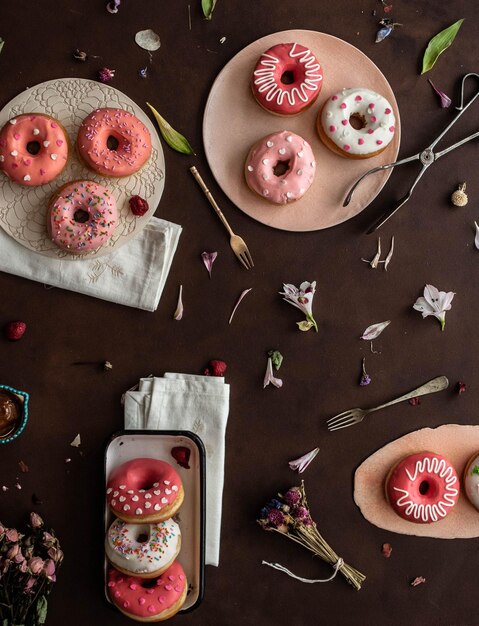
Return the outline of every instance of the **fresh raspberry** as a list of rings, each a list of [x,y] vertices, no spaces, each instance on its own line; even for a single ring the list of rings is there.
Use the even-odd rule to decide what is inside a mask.
[[[188,469],[190,468],[189,464],[190,454],[191,454],[190,449],[184,446],[179,446],[171,448],[171,454],[180,466]]]
[[[467,389],[467,385],[463,382],[458,382],[456,386],[456,390],[458,394],[460,394],[465,393]]]
[[[149,209],[148,202],[136,194],[135,196],[130,197],[129,202],[130,208],[132,212],[135,216],[142,216],[146,214]]]
[[[204,371],[204,375],[209,376],[215,376],[217,377],[224,376],[227,368],[227,364],[223,361],[219,360],[211,360],[208,364]]]
[[[5,327],[5,334],[7,339],[11,341],[16,341],[21,339],[24,334],[26,330],[26,324],[21,321],[13,321],[8,323]]]

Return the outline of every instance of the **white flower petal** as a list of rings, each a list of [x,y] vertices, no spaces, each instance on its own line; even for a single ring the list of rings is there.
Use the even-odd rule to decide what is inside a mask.
[[[426,316],[435,314],[435,311],[425,299],[425,298],[421,296],[421,297],[418,298],[416,302],[413,306],[414,309],[420,311],[422,314],[423,318],[428,317]]]
[[[319,452],[319,446],[313,450],[309,452],[295,460],[289,462],[289,466],[292,470],[297,471],[301,473],[308,467],[311,462]]]
[[[267,365],[263,384],[263,388],[264,388],[271,383],[276,387],[279,388],[282,386],[283,382],[281,379],[274,377],[273,372],[272,360],[271,357],[268,357]]]
[[[431,285],[426,285],[424,291],[424,297],[426,300],[434,310],[438,311],[439,293],[437,288]]]
[[[138,46],[148,51],[155,51],[159,49],[161,44],[159,35],[150,29],[137,32],[135,36],[135,41]]]
[[[440,292],[440,301],[439,299],[440,307],[441,311],[446,311],[451,309],[451,304],[455,294],[454,292]]]
[[[475,246],[479,251],[479,226],[477,222],[474,222],[476,231],[475,238]]]
[[[363,332],[361,339],[369,341],[376,339],[391,322],[390,320],[387,321],[371,325]]]
[[[182,318],[184,310],[182,299],[182,284],[180,284],[177,306],[173,316],[176,321],[180,321]]]

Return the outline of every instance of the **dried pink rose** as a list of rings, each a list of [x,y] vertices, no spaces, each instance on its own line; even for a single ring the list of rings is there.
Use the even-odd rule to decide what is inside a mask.
[[[43,571],[47,577],[51,577],[50,578],[54,575],[55,571],[55,562],[51,559],[47,559],[44,563]]]
[[[7,541],[12,542],[17,542],[19,539],[19,534],[17,530],[15,529],[7,529],[6,531],[6,535]]]
[[[39,557],[32,557],[28,562],[28,566],[32,574],[36,575],[42,572],[44,565],[44,560]]]
[[[31,511],[30,516],[30,525],[34,528],[39,528],[43,526],[43,519],[36,513]]]

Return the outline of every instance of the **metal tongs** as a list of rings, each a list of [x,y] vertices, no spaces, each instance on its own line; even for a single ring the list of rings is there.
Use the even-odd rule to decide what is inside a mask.
[[[439,152],[433,152],[436,145],[476,99],[479,95],[479,90],[464,107],[464,84],[467,78],[473,76],[479,79],[479,74],[473,73],[468,73],[463,77],[461,87],[461,102],[460,106],[456,108],[459,112],[456,116],[436,139],[426,148],[422,151],[412,156],[397,161],[393,163],[387,164],[373,168],[361,176],[351,188],[344,201],[343,206],[345,207],[349,204],[356,189],[365,177],[376,172],[388,169],[417,160],[422,164],[422,168],[405,196],[400,199],[397,204],[387,211],[371,226],[367,232],[368,234],[377,230],[401,208],[409,199],[417,184],[430,165],[438,159],[453,150],[474,139],[479,136],[479,132],[474,133],[449,147]]]

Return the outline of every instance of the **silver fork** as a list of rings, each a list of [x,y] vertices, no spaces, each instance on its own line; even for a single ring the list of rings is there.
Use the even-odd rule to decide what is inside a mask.
[[[333,431],[348,427],[361,422],[368,414],[391,405],[416,397],[444,390],[448,387],[449,382],[446,376],[441,376],[435,378],[412,391],[393,400],[378,406],[374,408],[365,410],[360,408],[355,408],[339,414],[327,420],[328,430]]]
[[[189,169],[199,185],[230,235],[230,245],[233,251],[236,256],[246,269],[251,269],[254,265],[250,252],[244,240],[239,236],[234,233],[229,224],[198,171],[196,167],[193,166]]]

